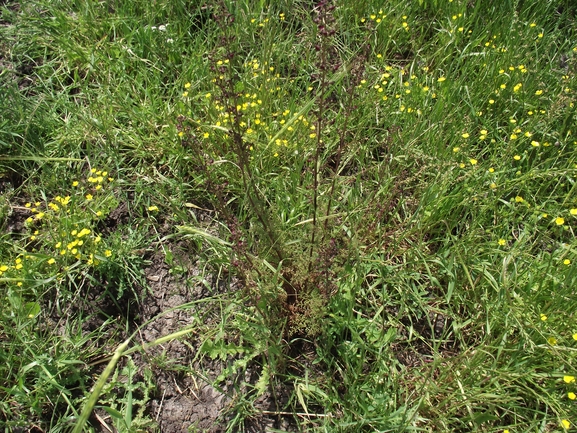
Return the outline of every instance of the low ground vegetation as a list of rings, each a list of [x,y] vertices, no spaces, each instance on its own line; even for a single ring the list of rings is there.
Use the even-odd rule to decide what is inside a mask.
[[[479,431],[483,432],[572,431],[577,423],[577,290],[577,193],[576,79],[577,65],[577,10],[573,2],[391,1],[216,1],[91,2],[39,0],[3,3],[0,25],[0,208],[0,422],[6,431],[171,431]]]

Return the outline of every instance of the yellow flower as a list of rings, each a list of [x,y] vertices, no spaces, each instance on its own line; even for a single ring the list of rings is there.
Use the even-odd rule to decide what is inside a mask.
[[[519,160],[521,159],[521,156],[517,155],[516,154],[513,158],[518,161]]]
[[[49,264],[54,264],[56,262],[54,258],[50,258],[47,262]]]
[[[504,239],[500,239],[499,238],[498,243],[501,246],[505,246],[506,244],[506,240]]]
[[[540,95],[544,92],[541,90],[537,90],[535,93],[535,95],[539,96]]]
[[[531,140],[531,145],[534,147],[539,147],[540,145],[541,144],[537,141],[533,140],[532,142]]]
[[[577,395],[573,392],[569,392],[567,395],[570,400],[575,400],[577,397]]]
[[[491,173],[495,173],[493,172],[495,171],[493,167],[492,167],[487,170]]]
[[[460,148],[458,147],[454,147],[453,150],[454,154],[455,153],[459,152]]]
[[[545,321],[549,318],[546,315],[541,313],[540,315],[540,319],[543,321]]]
[[[520,196],[516,196],[515,198],[515,202],[520,203],[524,201],[524,199]]]
[[[497,188],[497,184],[493,182],[494,183],[492,183],[489,185],[491,189],[495,189]]]
[[[466,139],[467,138],[470,136],[468,133],[463,133],[461,136]]]
[[[204,138],[209,138],[210,134],[207,132],[206,131],[203,135]]]
[[[568,430],[571,426],[571,424],[568,420],[564,419],[561,421],[561,425],[564,429]]]
[[[75,187],[79,185],[79,182],[77,181],[73,181],[72,184],[73,187]]]
[[[440,82],[442,82],[446,80],[446,77],[442,76],[443,77],[439,77],[437,81]]]
[[[577,341],[577,333],[576,333],[572,335],[572,338]]]
[[[563,377],[563,381],[568,384],[573,383],[576,381],[575,376],[570,375],[566,375]]]
[[[187,89],[191,87],[191,83],[189,82],[188,82],[184,85],[185,89]]]
[[[569,265],[571,264],[571,260],[569,259],[565,259],[563,262],[564,265]]]
[[[90,194],[87,194],[85,197],[87,201],[91,201],[93,198],[94,197]]]
[[[160,209],[156,206],[149,206],[148,209],[148,211],[157,211]]]
[[[570,214],[573,215],[577,215],[577,208],[574,208],[570,210]]]
[[[551,345],[556,345],[557,343],[557,341],[555,337],[549,337],[547,340],[547,342]]]
[[[563,225],[565,223],[564,218],[560,217],[557,217],[555,220],[556,225]]]
[[[112,251],[110,250],[106,250],[104,253],[105,256],[107,257],[111,257],[112,255]]]
[[[76,235],[79,239],[80,238],[91,233],[90,229],[84,228]]]
[[[472,164],[470,165],[475,165],[479,162],[475,159],[472,158],[468,161]]]

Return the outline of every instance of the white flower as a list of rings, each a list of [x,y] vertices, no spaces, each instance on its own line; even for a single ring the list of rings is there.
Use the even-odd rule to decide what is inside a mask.
[[[166,31],[166,26],[168,25],[160,25],[159,27],[158,25],[158,30],[161,31]]]

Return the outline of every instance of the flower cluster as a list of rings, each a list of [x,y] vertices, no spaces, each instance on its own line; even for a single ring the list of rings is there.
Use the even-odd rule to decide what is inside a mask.
[[[65,195],[57,195],[52,200],[31,202],[25,204],[24,208],[31,212],[26,221],[25,228],[28,241],[24,251],[13,258],[11,263],[0,264],[0,276],[12,280],[20,287],[26,282],[48,277],[65,271],[75,264],[82,264],[93,267],[113,256],[112,251],[106,247],[102,237],[97,231],[97,223],[107,215],[117,204],[109,188],[114,179],[105,171],[93,169],[85,179],[72,182],[72,191]]]
[[[281,75],[275,72],[275,67],[266,61],[262,62],[256,59],[248,59],[242,65],[242,76],[247,78],[237,85],[238,92],[231,107],[231,101],[225,101],[215,92],[205,92],[199,95],[205,107],[204,113],[200,114],[195,129],[180,127],[177,135],[185,141],[187,133],[192,133],[197,137],[208,142],[228,138],[235,118],[245,143],[250,143],[249,151],[268,150],[272,157],[278,157],[284,154],[298,154],[303,146],[312,145],[317,135],[315,124],[305,115],[282,106],[284,91],[280,83]],[[214,61],[214,69],[221,75],[213,80],[214,83],[224,79],[231,62],[228,59]],[[191,97],[190,91],[191,83],[184,84],[183,101],[186,107]],[[270,103],[275,105],[276,110],[270,111]],[[309,86],[306,92],[312,92],[314,88]]]

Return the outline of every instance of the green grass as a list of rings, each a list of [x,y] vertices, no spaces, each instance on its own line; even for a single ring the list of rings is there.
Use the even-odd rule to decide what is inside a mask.
[[[577,270],[577,139],[576,134],[577,10],[571,1],[532,2],[400,1],[338,1],[329,9],[303,1],[226,1],[212,5],[180,1],[94,3],[38,0],[3,5],[0,32],[0,378],[0,424],[8,431],[35,426],[42,431],[81,431],[92,406],[105,407],[118,431],[158,431],[157,422],[145,408],[154,392],[155,374],[171,371],[204,379],[228,393],[231,402],[219,421],[229,431],[243,431],[263,413],[256,401],[269,391],[284,388],[290,396],[276,410],[302,431],[454,431],[509,432],[574,430],[576,425],[577,327],[575,323]],[[195,362],[185,365],[158,356],[136,367],[132,355],[148,348],[136,337],[143,324],[133,312],[149,295],[144,271],[155,252],[162,252],[173,276],[183,283],[212,293],[176,308],[195,316],[193,328],[174,329],[163,343],[177,337],[190,346]],[[105,372],[91,361],[116,355]],[[229,288],[216,294],[210,282],[217,280]],[[185,243],[188,257],[176,252]]]

